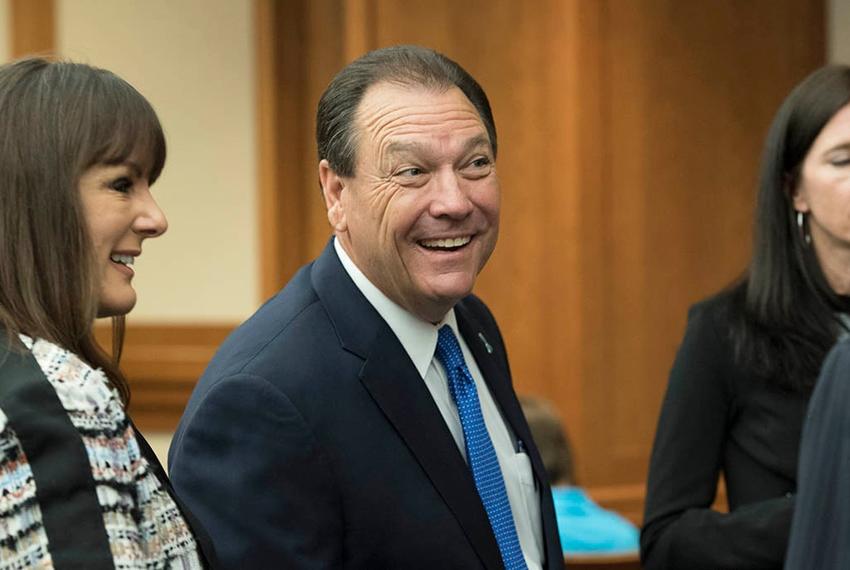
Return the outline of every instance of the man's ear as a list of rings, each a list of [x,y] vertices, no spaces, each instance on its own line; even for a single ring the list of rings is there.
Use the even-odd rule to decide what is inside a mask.
[[[347,230],[347,222],[342,201],[343,192],[346,188],[345,184],[341,177],[331,168],[327,159],[322,159],[319,164],[319,178],[326,206],[328,220],[335,232],[343,232]]]

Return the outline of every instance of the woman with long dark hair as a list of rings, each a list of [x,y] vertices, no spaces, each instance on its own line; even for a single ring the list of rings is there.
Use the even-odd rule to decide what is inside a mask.
[[[757,203],[752,261],[743,279],[729,289],[691,308],[685,335],[671,372],[651,459],[641,543],[642,560],[647,569],[660,568],[781,568],[787,546],[796,489],[798,450],[807,404],[824,358],[837,339],[846,333],[850,298],[850,67],[828,66],[813,73],[794,89],[775,115],[764,149]],[[725,481],[729,513],[711,510],[721,472]]]
[[[191,516],[177,504],[161,466],[126,414],[129,390],[117,362],[123,334],[123,317],[134,305],[137,297],[132,285],[135,259],[142,253],[142,241],[162,235],[168,224],[149,191],[163,169],[166,153],[162,129],[153,108],[133,87],[110,72],[85,65],[31,58],[0,66],[0,569],[41,568],[178,568],[186,570],[206,567],[210,561],[198,545],[205,541],[186,521]],[[93,338],[95,317],[113,317],[115,358],[103,353]]]

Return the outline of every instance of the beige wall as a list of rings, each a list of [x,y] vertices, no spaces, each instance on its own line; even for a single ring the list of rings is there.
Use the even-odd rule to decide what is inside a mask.
[[[850,64],[850,2],[847,0],[826,0],[827,4],[827,12],[828,24],[827,28],[828,38],[828,58],[830,62]]]
[[[153,191],[168,216],[170,227],[166,236],[146,242],[137,266],[136,286],[140,301],[131,315],[132,322],[239,322],[258,306],[258,260],[257,198],[253,2],[246,0],[58,0],[56,4],[57,49],[62,56],[113,70],[136,86],[152,102],[163,124],[168,142],[168,158],[164,172]]]

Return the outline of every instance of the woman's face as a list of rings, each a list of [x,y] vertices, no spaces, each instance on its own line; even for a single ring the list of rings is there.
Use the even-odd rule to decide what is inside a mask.
[[[151,195],[147,178],[136,163],[129,161],[116,165],[98,164],[85,171],[81,177],[79,186],[85,218],[96,256],[96,269],[100,282],[98,305],[98,317],[124,315],[132,309],[136,301],[136,293],[131,284],[135,271],[133,265],[135,260],[141,253],[143,241],[147,238],[159,236],[167,230],[167,220]]]
[[[822,129],[809,150],[803,163],[800,179],[794,195],[794,209],[807,214],[809,231],[821,264],[837,262],[836,255],[843,255],[842,260],[850,253],[850,103],[841,108]]]

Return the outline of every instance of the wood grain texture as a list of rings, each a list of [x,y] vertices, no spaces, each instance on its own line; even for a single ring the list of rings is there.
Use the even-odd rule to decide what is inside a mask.
[[[344,3],[339,0],[255,0],[258,38],[259,94],[258,123],[260,127],[259,170],[261,174],[260,226],[262,254],[262,297],[267,298],[283,286],[301,266],[318,255],[328,240],[330,233],[318,180],[318,165],[315,137],[315,116],[319,97],[335,73],[345,65],[347,54],[357,52],[368,43],[372,4],[370,0],[358,0]]]
[[[601,71],[598,87],[603,107],[600,114],[601,159],[593,165],[598,186],[587,188],[598,202],[587,214],[582,237],[602,245],[588,253],[599,287],[585,287],[588,296],[596,297],[594,312],[585,318],[600,324],[594,335],[583,337],[583,352],[592,358],[583,371],[584,408],[594,416],[585,425],[580,457],[593,462],[580,473],[595,484],[622,484],[645,471],[661,397],[690,304],[730,283],[743,269],[749,255],[752,212],[762,141],[778,104],[794,84],[824,61],[822,13],[817,5],[794,2],[734,2],[690,3],[647,1],[609,3],[601,15],[604,46],[593,66]]]
[[[130,413],[140,430],[173,431],[182,414],[192,390],[218,347],[233,329],[235,325],[197,325],[131,324],[127,327],[121,363],[121,367],[128,379],[131,391]],[[107,349],[111,348],[111,325],[99,323],[94,330],[99,343]]]
[[[500,242],[476,289],[496,313],[508,346],[517,390],[553,400],[568,427],[576,451],[579,482],[599,494],[602,502],[638,521],[641,516],[644,480],[661,398],[690,304],[728,284],[740,274],[749,255],[752,212],[761,145],[770,120],[783,96],[807,73],[825,62],[824,5],[804,0],[535,0],[470,0],[461,6],[451,0],[290,0],[272,3],[260,25],[278,38],[266,48],[268,97],[260,110],[259,122],[269,121],[262,161],[270,179],[263,223],[273,226],[262,234],[278,241],[264,287],[267,295],[288,279],[298,266],[319,254],[330,234],[317,184],[314,121],[317,99],[335,72],[363,50],[399,43],[414,43],[437,48],[462,64],[488,91],[501,138],[498,165],[503,191]]]
[[[55,8],[53,0],[9,0],[11,35],[11,56],[16,59],[27,55],[46,54],[52,54],[56,49],[55,26]]]
[[[629,554],[609,554],[569,555],[565,556],[564,561],[567,567],[571,570],[640,570],[641,567],[638,553],[634,552]]]
[[[266,299],[279,289],[307,259],[306,247],[305,202],[308,198],[302,186],[308,170],[312,170],[304,141],[310,126],[309,115],[305,113],[304,83],[308,74],[309,50],[306,43],[310,35],[306,29],[306,8],[303,2],[291,0],[257,0],[256,21],[257,33],[259,154],[261,261],[261,298]]]
[[[285,197],[278,183],[281,168],[278,161],[283,143],[280,130],[282,105],[278,98],[282,79],[279,67],[280,38],[276,26],[276,12],[280,4],[274,0],[258,0],[254,3],[255,31],[255,54],[257,70],[256,103],[257,115],[258,217],[260,237],[260,298],[265,299],[272,295],[285,280],[284,275],[297,262],[284,257],[283,243],[290,241],[283,236],[288,226],[284,217],[282,203]]]

